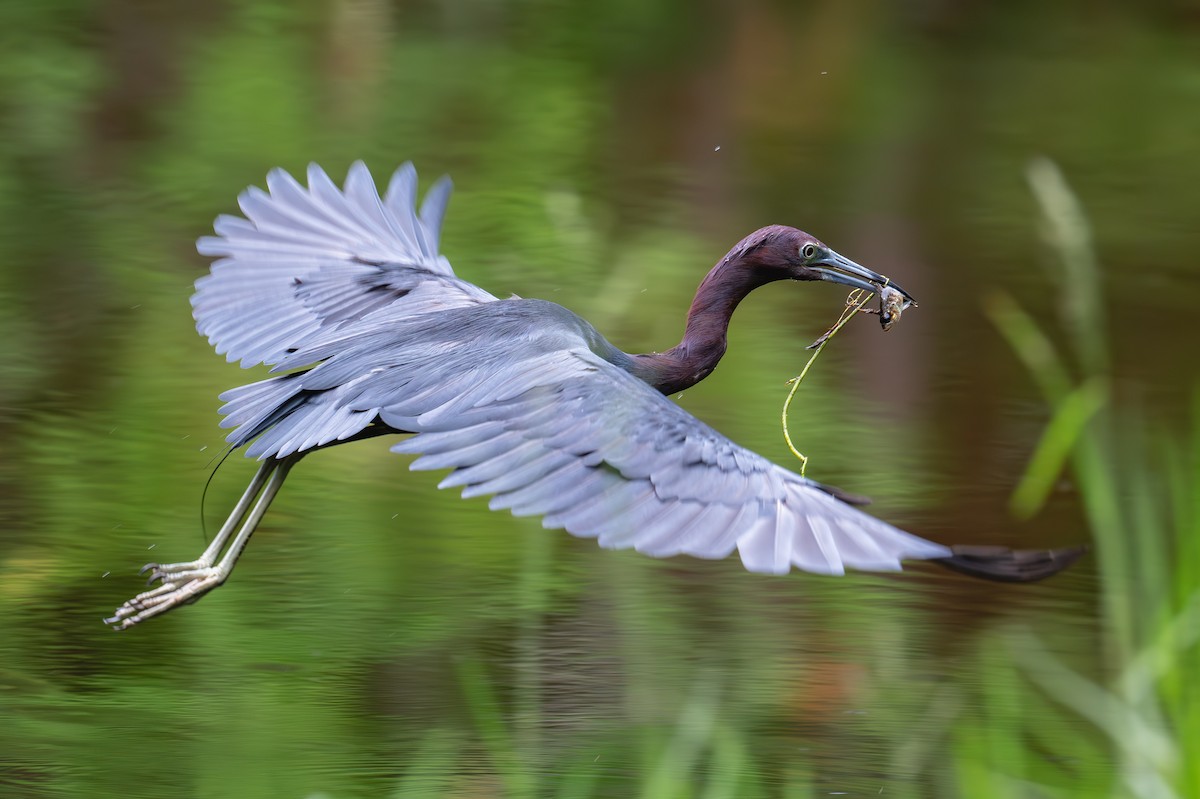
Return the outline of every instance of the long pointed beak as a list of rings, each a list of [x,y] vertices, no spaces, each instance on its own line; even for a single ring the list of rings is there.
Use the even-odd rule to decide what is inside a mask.
[[[848,259],[829,249],[828,254],[820,261],[810,265],[818,272],[821,280],[839,283],[872,292],[876,292],[885,285],[899,291],[908,301],[916,303],[914,298],[898,284],[879,274]]]

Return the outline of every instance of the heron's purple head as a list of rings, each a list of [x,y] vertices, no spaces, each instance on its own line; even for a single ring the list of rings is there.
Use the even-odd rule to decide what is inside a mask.
[[[888,284],[910,300],[911,296],[903,289],[885,277],[842,256],[809,233],[787,226],[775,225],[759,229],[742,240],[725,259],[758,272],[765,282],[785,279],[811,281],[819,280],[840,283],[869,291],[875,291]]]

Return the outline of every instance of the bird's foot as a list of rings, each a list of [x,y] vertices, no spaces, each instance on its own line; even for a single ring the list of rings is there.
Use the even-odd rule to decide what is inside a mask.
[[[164,564],[154,563],[147,563],[138,571],[138,575],[145,575],[148,571],[147,585],[152,585],[155,581],[180,583],[205,576],[207,570],[213,565],[210,560],[199,559],[194,561]]]
[[[217,567],[200,565],[196,562],[176,564],[147,564],[140,572],[151,571],[150,581],[161,580],[162,584],[150,590],[140,593],[117,608],[113,616],[103,621],[118,631],[127,629],[145,620],[184,604],[194,602],[204,594],[220,585],[227,576],[227,571]]]

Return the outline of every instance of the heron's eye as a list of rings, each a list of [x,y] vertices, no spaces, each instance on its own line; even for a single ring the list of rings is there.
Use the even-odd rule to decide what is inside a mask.
[[[818,250],[815,244],[809,243],[801,247],[801,255],[806,260],[810,260],[816,257]]]

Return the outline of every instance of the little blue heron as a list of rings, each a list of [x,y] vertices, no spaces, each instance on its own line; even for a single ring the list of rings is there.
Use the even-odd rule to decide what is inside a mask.
[[[856,498],[777,466],[716,432],[664,396],[691,387],[711,373],[726,350],[726,332],[736,305],[754,289],[777,280],[830,281],[874,292],[889,282],[884,277],[843,257],[815,238],[789,226],[767,226],[742,239],[705,277],[694,296],[681,343],[661,353],[627,354],[612,345],[585,320],[558,304],[536,299],[500,299],[457,277],[439,250],[440,229],[452,186],[446,177],[434,184],[416,210],[416,171],[408,163],[395,172],[383,198],[362,162],[352,165],[342,190],[316,165],[309,166],[307,189],[281,169],[267,175],[268,192],[252,187],[238,197],[245,218],[223,215],[215,221],[215,235],[198,240],[199,252],[217,259],[191,298],[198,330],[232,363],[270,365],[276,376],[222,393],[222,426],[234,428],[227,441],[262,462],[249,486],[207,549],[195,561],[144,566],[162,584],[126,602],[106,622],[121,630],[196,599],[224,582],[295,462],[316,449],[385,434],[413,434],[390,449],[420,455],[412,469],[452,470],[438,487],[463,487],[463,497],[491,495],[490,508],[542,517],[543,526],[597,539],[606,548],[632,548],[652,556],[726,557],[736,548],[747,570],[775,574],[798,570],[841,575],[845,569],[898,570],[905,559],[930,560],[980,577],[1012,581],[1038,580],[1070,565],[1081,549],[1017,551],[999,547],[948,547],[906,533],[852,507]]]

